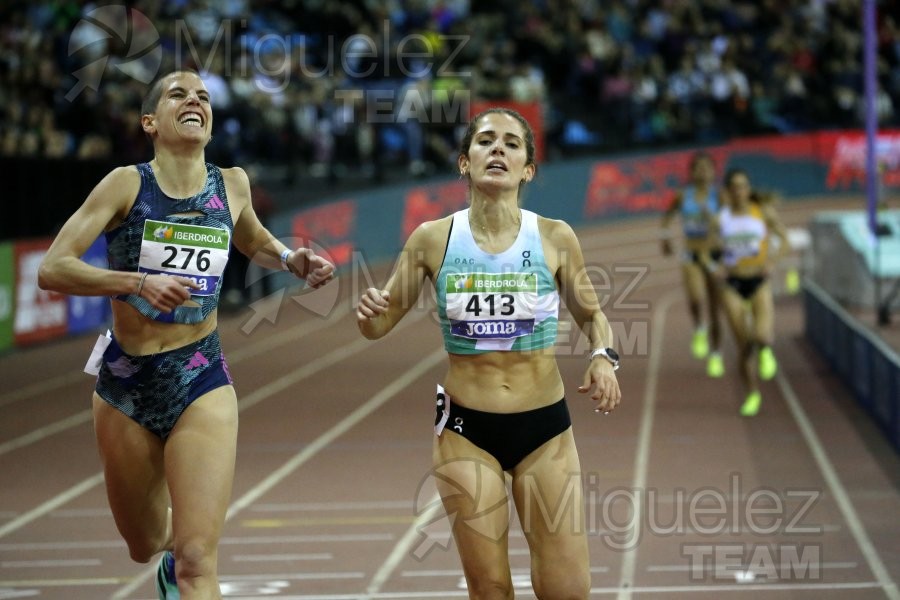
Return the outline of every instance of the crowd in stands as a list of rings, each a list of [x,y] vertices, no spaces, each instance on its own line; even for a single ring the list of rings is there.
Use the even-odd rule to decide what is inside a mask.
[[[543,116],[549,158],[579,151],[617,151],[642,146],[715,142],[732,136],[860,126],[863,122],[863,40],[859,0],[334,0],[153,0],[98,2],[67,0],[12,0],[0,6],[0,155],[112,159],[121,164],[148,159],[149,147],[139,126],[141,97],[152,78],[177,66],[200,71],[211,93],[216,122],[208,158],[222,164],[282,165],[289,177],[339,176],[347,170],[379,178],[390,164],[416,174],[449,170],[466,100],[538,102]],[[878,1],[877,41],[878,113],[881,126],[900,126],[900,0]]]

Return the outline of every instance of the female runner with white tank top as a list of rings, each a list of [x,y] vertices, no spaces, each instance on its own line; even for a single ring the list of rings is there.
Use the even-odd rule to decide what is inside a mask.
[[[722,250],[722,268],[713,271],[722,279],[722,304],[738,347],[741,380],[745,395],[740,411],[743,416],[753,416],[758,413],[762,401],[758,379],[771,380],[777,372],[777,362],[771,347],[774,341],[774,303],[770,277],[778,260],[789,251],[786,231],[771,203],[771,198],[752,189],[747,172],[733,168],[725,176],[727,203],[718,217],[717,232]],[[777,240],[777,250],[772,242],[773,235]]]
[[[435,479],[453,528],[471,599],[510,599],[514,595],[508,555],[509,518],[505,474],[510,474],[512,494],[531,553],[532,584],[538,598],[588,598],[591,583],[584,518],[580,464],[554,350],[561,294],[578,327],[589,336],[592,348],[578,392],[590,395],[596,410],[608,414],[620,403],[620,391],[614,371],[618,364],[611,329],[588,278],[579,241],[569,225],[519,208],[520,189],[535,176],[534,139],[530,126],[517,112],[493,108],[473,118],[461,143],[457,168],[469,182],[470,207],[456,214],[420,225],[409,237],[385,289],[368,288],[357,305],[357,320],[363,336],[374,340],[387,334],[416,302],[428,277],[436,288],[440,321],[450,367],[438,391],[433,456]],[[552,520],[538,506],[552,512]]]

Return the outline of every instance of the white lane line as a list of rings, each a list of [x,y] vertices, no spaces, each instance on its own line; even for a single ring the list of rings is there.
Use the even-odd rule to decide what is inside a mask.
[[[95,474],[49,500],[0,527],[0,539],[37,519],[44,516],[72,499],[77,497],[103,482],[103,472]]]
[[[252,488],[230,506],[225,518],[226,522],[258,500],[310,459],[393,397],[442,361],[446,355],[444,348],[439,348],[421,360],[367,401],[358,407]],[[355,343],[330,353],[292,373],[277,380],[250,395],[248,401],[251,405],[265,398],[261,393],[265,388],[267,394],[273,394],[309,375],[306,371],[327,359],[336,361],[343,360],[347,356],[338,356],[346,352],[355,353]],[[120,589],[111,597],[115,600],[125,598],[154,576],[158,567],[154,565],[146,569],[129,584]],[[317,365],[316,369],[325,368]],[[298,376],[303,371],[303,377]]]
[[[127,581],[127,578],[113,577],[100,577],[98,578],[84,578],[52,579],[16,580],[0,581],[0,599],[12,597],[3,595],[4,587],[22,588],[27,587],[39,588],[54,587],[59,587],[68,588],[78,586],[106,586],[117,585]]]
[[[56,434],[90,421],[92,420],[92,411],[88,408],[75,414],[45,426],[41,427],[21,436],[12,439],[0,444],[0,455],[2,455],[39,441]]]
[[[382,587],[392,574],[403,557],[411,550],[412,546],[422,534],[420,530],[443,510],[439,495],[436,491],[426,505],[427,509],[423,511],[417,517],[394,547],[385,561],[374,574],[361,600],[371,598],[380,591]]]
[[[310,543],[320,544],[327,543],[389,542],[394,541],[395,535],[388,533],[379,533],[375,534],[355,534],[266,536],[227,537],[220,539],[220,545],[260,545],[287,544],[294,545]],[[102,541],[65,542],[29,542],[0,544],[0,552],[45,551],[63,551],[95,549],[126,548],[125,542],[121,540],[104,540]]]
[[[694,565],[674,564],[676,565],[651,565],[645,568],[649,572],[689,572],[697,569],[698,567]],[[834,569],[855,569],[860,565],[856,562],[823,562],[821,563],[804,564],[805,567],[816,568],[821,570]],[[766,565],[767,569],[774,570],[778,570],[778,572],[788,572],[791,568],[795,568],[797,565],[789,563],[783,563],[780,565]],[[732,568],[723,568],[719,571],[734,573],[736,569]]]
[[[65,542],[32,542],[10,543],[0,544],[0,552],[17,552],[41,550],[62,551],[96,549],[126,548],[125,542],[121,540],[105,540],[103,541]]]
[[[900,600],[900,590],[892,579],[885,565],[870,538],[835,468],[831,462],[813,426],[783,371],[779,370],[776,380],[788,407],[821,473],[826,482],[843,517],[856,543],[864,556],[869,567],[885,593],[890,600]]]
[[[86,518],[109,518],[113,515],[110,508],[106,507],[104,508],[65,509],[54,511],[50,516],[54,518],[75,518],[79,519]]]
[[[652,318],[652,335],[645,387],[634,468],[634,475],[631,489],[635,494],[632,520],[639,528],[643,522],[643,491],[646,487],[652,430],[657,398],[657,387],[661,362],[666,319],[669,310],[677,298],[681,298],[681,290],[673,289],[661,297],[654,310]],[[618,600],[630,600],[633,591],[638,545],[636,540],[633,546],[624,551],[619,579]]]
[[[362,511],[375,510],[406,509],[410,507],[410,499],[394,501],[340,501],[328,503],[324,502],[292,503],[257,503],[250,510],[254,512],[289,512],[312,511]]]
[[[877,582],[862,582],[832,583],[811,583],[795,584],[791,583],[739,584],[680,586],[645,586],[633,588],[633,593],[642,594],[661,594],[665,597],[676,594],[689,594],[694,595],[703,593],[718,594],[725,592],[759,592],[754,597],[758,598],[766,592],[785,591],[795,592],[804,591],[826,591],[871,589],[880,587]],[[610,595],[617,592],[617,588],[591,588],[591,595]],[[279,600],[287,600],[280,597]]]
[[[86,379],[86,375],[80,371],[76,371],[63,374],[47,379],[43,379],[4,394],[0,394],[0,407],[25,399],[35,396],[77,383]],[[86,344],[85,348],[89,350],[89,348]]]
[[[435,598],[443,599],[446,598],[468,598],[468,592],[464,590],[456,590],[446,591],[408,592],[379,593],[370,597],[374,600],[405,600],[409,599],[416,600]],[[361,596],[357,593],[349,594],[342,593],[336,594],[296,595],[278,595],[277,600],[361,600]],[[239,600],[271,600],[274,596],[242,596]]]
[[[702,586],[652,586],[635,588],[633,593],[648,594],[659,594],[665,597],[678,594],[720,594],[724,592],[757,592],[761,594],[767,592],[781,592],[824,591],[877,589],[880,585],[876,582],[854,582],[852,583],[789,584],[716,585]],[[450,598],[468,598],[468,591],[455,589],[442,591],[400,592],[378,593],[371,596],[371,600],[419,600],[435,598],[441,599]],[[278,600],[360,600],[360,594],[338,594],[290,595],[277,595]],[[592,588],[590,592],[591,596],[611,596],[618,593],[618,588],[614,587]],[[272,595],[264,596],[241,596],[241,600],[270,600]]]
[[[656,586],[635,588],[634,593],[669,595],[684,594],[720,594],[724,592],[769,592],[781,592],[824,591],[879,589],[880,583],[872,582],[801,584],[744,584],[696,586]],[[98,586],[120,584],[123,578],[95,578],[87,579],[28,580],[0,581],[0,593],[5,592],[4,588]],[[435,598],[468,597],[468,591],[455,589],[444,591],[398,592],[373,594],[372,600],[397,600]],[[278,595],[278,600],[360,600],[359,594],[342,594],[294,595]],[[592,588],[590,592],[591,596],[611,596],[617,593],[618,588],[608,587],[606,588]],[[357,572],[327,574],[336,579],[347,577],[360,578],[364,574]],[[272,595],[263,596],[241,596],[242,600],[270,600]],[[280,578],[294,580],[301,579],[295,574],[281,576]],[[252,581],[249,577],[242,578],[234,577],[231,581]],[[269,576],[255,576],[256,580],[267,581]],[[0,598],[15,596],[0,596]]]
[[[430,569],[428,570],[405,570],[400,573],[400,577],[409,578],[455,577],[461,577],[465,574],[462,569]],[[607,567],[590,567],[590,573],[607,573],[610,569]],[[511,574],[519,574],[530,575],[530,568],[522,568],[518,569],[511,569]]]
[[[58,560],[30,560],[8,561],[0,561],[0,568],[44,568],[67,567],[77,567],[98,566],[102,564],[101,559],[60,559]]]
[[[296,553],[294,554],[267,554],[235,555],[230,559],[235,562],[264,562],[287,561],[304,561],[327,560],[332,560],[335,556],[331,553]]]
[[[265,574],[235,575],[223,575],[219,577],[223,584],[227,582],[252,581],[269,582],[279,580],[297,580],[301,581],[314,580],[332,580],[361,579],[366,575],[362,572],[355,571],[351,572],[300,572]]]
[[[263,545],[280,544],[329,543],[347,543],[392,541],[396,537],[389,533],[356,533],[352,534],[315,534],[293,535],[257,536],[224,537],[220,541],[220,545],[244,545],[259,544]]]

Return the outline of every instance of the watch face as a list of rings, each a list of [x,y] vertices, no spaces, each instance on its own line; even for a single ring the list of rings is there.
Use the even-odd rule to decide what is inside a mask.
[[[619,361],[619,357],[620,358],[618,354],[614,349],[610,348],[606,348],[606,352],[609,357],[610,358],[614,361]]]

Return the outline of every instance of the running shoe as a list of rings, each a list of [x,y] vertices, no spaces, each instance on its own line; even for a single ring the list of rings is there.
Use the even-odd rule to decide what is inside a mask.
[[[766,346],[760,350],[758,359],[759,365],[759,375],[761,379],[767,381],[772,379],[777,372],[778,367],[777,362],[770,347]]]
[[[740,409],[740,414],[745,417],[751,417],[758,414],[761,404],[761,395],[759,391],[749,393]]]
[[[693,356],[698,359],[703,359],[708,355],[709,349],[707,337],[707,333],[705,329],[698,329],[694,331],[692,339],[691,348]]]
[[[177,585],[175,574],[175,559],[174,554],[170,551],[165,551],[160,561],[157,574],[156,583],[157,592],[160,600],[180,600],[180,596]]]
[[[792,267],[785,273],[785,289],[789,295],[795,295],[800,291],[801,283],[799,272],[796,267]]]
[[[724,363],[720,353],[718,352],[711,352],[707,362],[707,375],[712,378],[722,378],[725,372]]]

